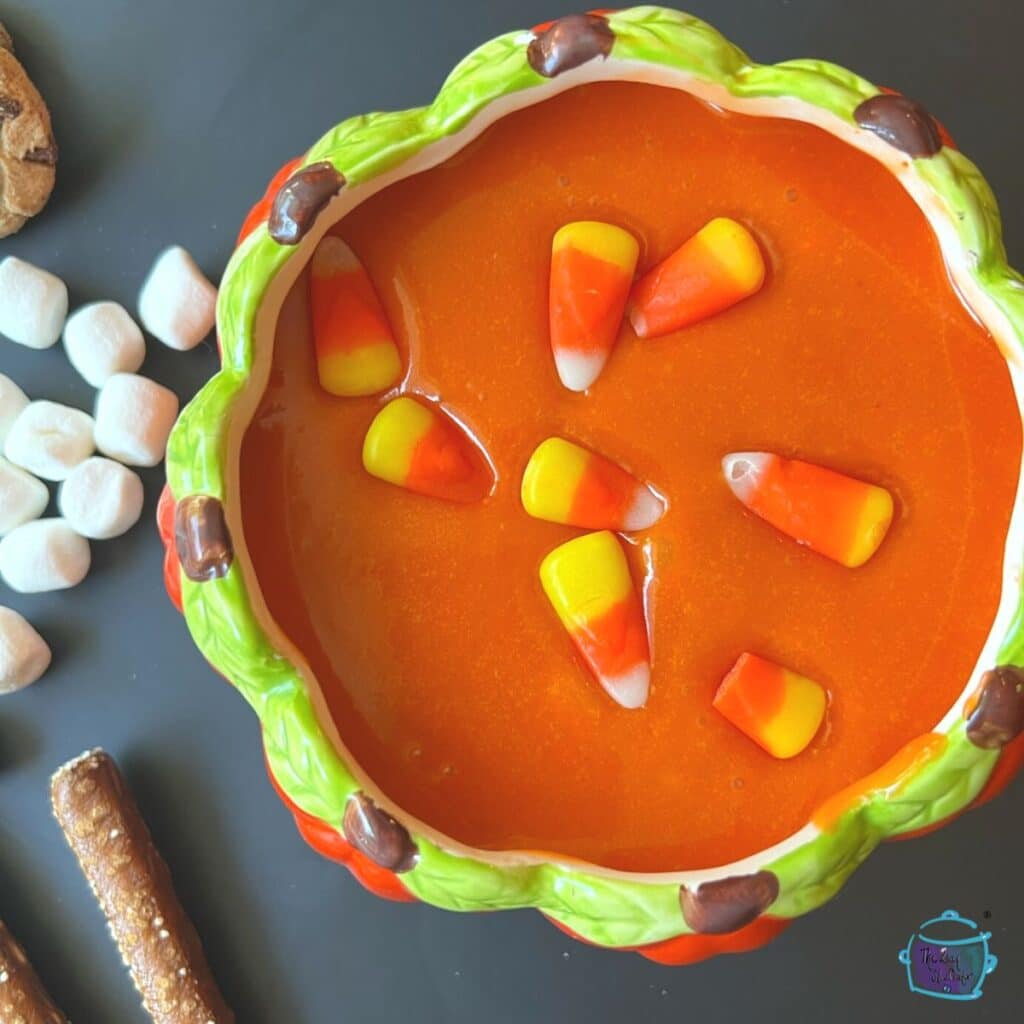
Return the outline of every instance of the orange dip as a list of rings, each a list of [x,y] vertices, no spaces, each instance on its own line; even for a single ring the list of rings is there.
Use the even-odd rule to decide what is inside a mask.
[[[469,507],[418,496],[367,476],[360,462],[362,438],[382,400],[331,398],[317,387],[304,276],[281,311],[268,389],[244,443],[242,477],[246,539],[270,613],[312,665],[343,740],[365,771],[402,809],[476,848],[548,850],[621,869],[651,871],[706,867],[751,854],[799,829],[826,798],[876,769],[941,718],[965,685],[996,611],[1003,549],[1021,456],[1021,427],[1008,372],[995,344],[953,293],[933,234],[916,206],[885,167],[815,127],[785,120],[723,114],[681,92],[648,85],[607,83],[582,87],[505,118],[445,165],[387,188],[349,214],[335,229],[357,252],[373,278],[411,366],[407,389],[439,397],[478,436],[498,471],[496,492]],[[544,554],[579,531],[528,518],[519,503],[521,473],[535,445],[550,435],[569,436],[617,460],[668,496],[669,512],[631,551],[637,581],[649,553],[653,688],[645,710],[621,710],[590,679],[542,591],[537,571]],[[592,393],[575,396],[558,383],[547,334],[547,282],[552,234],[570,219],[603,219],[628,227],[642,240],[641,273],[718,214],[749,224],[770,253],[772,272],[760,294],[715,318],[658,340],[638,341],[627,326]],[[721,477],[720,460],[729,451],[755,449],[803,458],[888,487],[897,498],[897,519],[876,556],[852,571],[798,546],[739,506]],[[712,710],[711,699],[724,673],[748,649],[821,682],[832,695],[826,724],[808,750],[791,761],[776,761]]]

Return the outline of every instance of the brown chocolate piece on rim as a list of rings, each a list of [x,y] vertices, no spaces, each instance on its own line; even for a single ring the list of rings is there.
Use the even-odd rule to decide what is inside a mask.
[[[102,750],[87,753],[59,768],[50,782],[53,811],[98,901],[145,1008],[156,1024],[233,1024],[235,1018],[220,993],[207,964],[198,935],[177,898],[168,867],[153,844],[149,830],[114,761]]]
[[[221,502],[213,496],[196,494],[185,497],[177,503],[175,514],[175,542],[178,558],[185,575],[194,582],[205,582],[224,577],[228,572],[233,561],[233,546]]]
[[[66,1016],[58,1009],[49,996],[31,965],[25,953],[0,919],[0,1022],[12,1024],[68,1024]]]
[[[552,78],[598,57],[607,58],[611,52],[615,37],[605,18],[594,14],[577,14],[563,17],[553,22],[530,42],[527,52],[527,59],[534,71],[547,78]]]
[[[770,871],[760,871],[752,875],[734,876],[704,883],[693,890],[683,885],[680,889],[680,902],[684,920],[693,931],[700,934],[723,934],[735,931],[755,920],[779,897],[779,879]]]
[[[925,108],[919,103],[897,94],[883,93],[863,101],[854,111],[854,118],[861,127],[873,132],[891,145],[914,158],[933,156],[942,149],[942,141],[937,124]]]
[[[312,226],[320,212],[345,184],[345,177],[329,162],[321,161],[297,170],[280,188],[273,201],[268,222],[268,231],[271,237],[281,245],[297,245]]]
[[[366,794],[358,793],[350,798],[346,806],[342,826],[343,834],[350,844],[379,866],[396,873],[402,873],[414,867],[418,856],[417,848],[406,828],[380,808]]]
[[[967,720],[966,735],[975,746],[985,749],[997,749],[1009,743],[1024,731],[1024,669],[1011,665],[1005,665],[986,672],[982,678],[976,703]]]

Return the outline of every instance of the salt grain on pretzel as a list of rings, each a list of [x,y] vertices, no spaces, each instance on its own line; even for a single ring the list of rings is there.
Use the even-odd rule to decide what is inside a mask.
[[[114,939],[154,1024],[233,1024],[235,1018],[220,993],[207,964],[198,936],[175,894],[169,870],[155,847],[148,829],[113,759],[100,749],[85,754],[61,767],[51,779],[51,797],[54,813],[106,917]]]
[[[68,1024],[67,1019],[52,1001],[28,960],[26,954],[1,920],[0,923],[0,1021],[4,1024]]]

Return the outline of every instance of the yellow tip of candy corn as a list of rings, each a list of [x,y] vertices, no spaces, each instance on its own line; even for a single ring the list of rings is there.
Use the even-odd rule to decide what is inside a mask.
[[[362,457],[365,470],[377,478],[415,492],[452,501],[469,502],[480,500],[489,493],[493,484],[493,473],[479,449],[457,424],[435,408],[417,400],[403,396],[388,403],[374,418],[364,440]]]
[[[713,706],[729,721],[773,756],[780,759],[792,758],[806,749],[821,726],[827,706],[827,694],[819,684],[786,668],[749,653],[743,653],[723,680],[713,699]]]
[[[522,480],[521,497],[524,510],[534,518],[596,530],[636,531],[646,529],[656,523],[665,512],[664,503],[651,489],[609,459],[562,438],[552,437],[541,443],[528,461]]]
[[[311,260],[310,275],[310,302],[318,375],[322,387],[331,394],[346,397],[365,396],[382,392],[396,385],[403,375],[401,359],[384,311],[367,273],[350,247],[339,237],[328,235],[321,240]]]
[[[590,387],[601,373],[618,336],[639,253],[639,243],[629,232],[612,224],[594,221],[579,221],[564,225],[553,237],[549,295],[549,321],[552,349],[557,372],[564,386],[573,391],[583,391]]]
[[[742,452],[726,455],[722,464],[725,480],[735,496],[750,510],[801,544],[850,568],[859,567],[871,558],[883,541],[894,516],[894,500],[888,490],[810,463],[786,459],[769,452]]]
[[[553,253],[570,247],[617,267],[632,278],[639,255],[639,244],[634,236],[626,230],[610,223],[597,221],[576,221],[565,225],[556,231],[552,244]]]
[[[719,313],[756,293],[765,282],[766,268],[760,246],[749,230],[737,221],[724,217],[714,219],[637,282],[629,301],[629,317],[635,332],[641,338],[657,337]]]
[[[576,538],[556,548],[545,557],[539,570],[543,588],[558,616],[594,676],[613,700],[629,710],[642,707],[647,700],[650,684],[650,660],[643,606],[633,583],[621,544],[611,532],[603,531]]]

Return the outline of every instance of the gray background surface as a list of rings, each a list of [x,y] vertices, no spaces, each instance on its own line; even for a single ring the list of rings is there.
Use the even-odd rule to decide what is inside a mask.
[[[55,667],[36,687],[0,702],[0,914],[26,945],[51,991],[76,1024],[145,1020],[94,903],[48,811],[48,773],[82,749],[101,744],[119,758],[202,935],[216,974],[243,1024],[357,1022],[669,1021],[939,1019],[1019,1020],[1024,984],[1024,784],[930,838],[881,848],[828,908],[808,916],[761,953],[676,970],[569,942],[533,912],[463,916],[379,901],[303,844],[265,778],[255,717],[204,663],[161,589],[161,550],[151,522],[161,471],[150,471],[146,518],[127,538],[94,546],[94,572],[73,592],[29,598],[0,593],[34,622],[55,648]],[[348,114],[426,103],[459,57],[494,34],[571,11],[558,0],[450,0],[446,3],[332,0],[0,0],[0,14],[51,107],[62,152],[58,187],[47,213],[0,249],[42,264],[67,279],[74,304],[114,298],[134,310],[136,292],[157,250],[173,241],[185,245],[216,280],[244,214],[279,165]],[[984,170],[1003,202],[1010,257],[1024,267],[1020,44],[1024,7],[1017,0],[691,0],[688,6],[763,61],[810,55],[830,58],[925,101]],[[948,907],[986,921],[1001,962],[978,1005],[945,1004],[909,994],[895,954],[918,923]],[[31,394],[90,408],[94,396],[57,349],[37,354],[0,341],[0,367]],[[181,355],[152,342],[144,370],[188,398],[216,366],[212,345]]]

